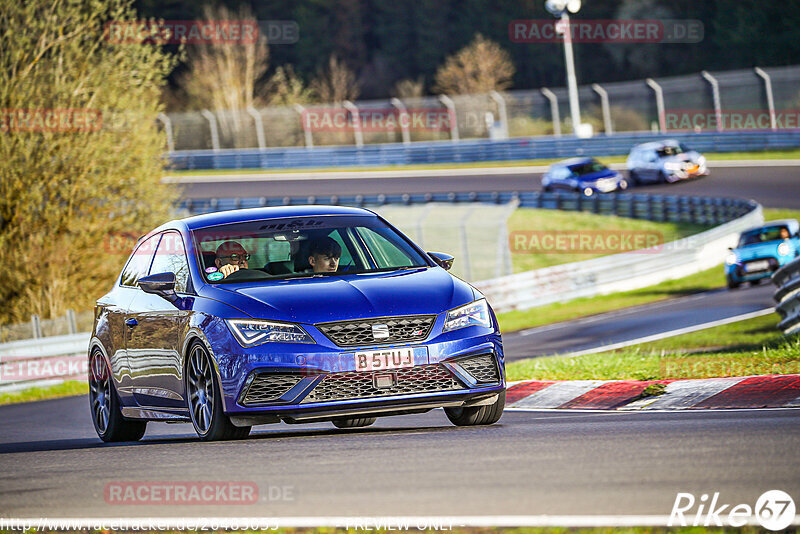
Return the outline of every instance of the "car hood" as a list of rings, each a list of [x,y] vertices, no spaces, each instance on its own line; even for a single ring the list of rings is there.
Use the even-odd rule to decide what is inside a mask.
[[[580,176],[578,179],[581,182],[594,182],[599,179],[608,178],[616,178],[620,174],[613,170],[607,168],[601,171],[596,172]]]
[[[739,261],[746,261],[757,258],[772,257],[778,257],[779,255],[777,250],[778,246],[784,241],[770,241],[763,243],[757,243],[734,249],[734,251]]]
[[[274,320],[304,323],[314,323],[366,317],[421,314],[437,314],[470,302],[476,298],[471,286],[440,268],[424,268],[420,269],[342,276],[288,279],[257,283],[214,286],[211,290],[213,297],[226,302],[254,317]]]
[[[699,158],[700,154],[694,151],[691,151],[671,156],[667,156],[660,158],[660,162],[675,162],[680,163],[688,161],[695,163],[698,163]]]

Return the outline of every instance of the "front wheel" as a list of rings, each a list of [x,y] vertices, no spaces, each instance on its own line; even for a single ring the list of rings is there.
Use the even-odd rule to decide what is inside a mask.
[[[120,402],[113,385],[111,375],[105,359],[101,351],[95,348],[90,357],[89,374],[89,396],[90,406],[94,427],[99,437],[105,442],[137,441],[142,438],[146,430],[147,422],[127,419],[122,416]]]
[[[200,342],[195,342],[190,351],[185,375],[186,379],[186,389],[191,419],[196,432],[202,441],[210,441],[236,439],[243,439],[249,435],[251,427],[236,427],[224,413],[220,390],[214,375],[214,369],[209,354]]]
[[[502,415],[505,404],[506,396],[505,390],[499,394],[496,402],[490,405],[469,407],[444,408],[446,414],[449,420],[455,425],[460,426],[490,425],[498,421]]]
[[[728,289],[736,289],[740,286],[740,282],[735,281],[729,277],[727,277],[727,285]]]

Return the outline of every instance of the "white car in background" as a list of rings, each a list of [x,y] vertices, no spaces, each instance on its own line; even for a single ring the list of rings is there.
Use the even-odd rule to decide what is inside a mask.
[[[676,140],[663,140],[665,141],[650,142],[634,146],[630,151],[627,161],[630,181],[636,184],[649,183],[673,183],[685,179],[708,175],[705,157]]]

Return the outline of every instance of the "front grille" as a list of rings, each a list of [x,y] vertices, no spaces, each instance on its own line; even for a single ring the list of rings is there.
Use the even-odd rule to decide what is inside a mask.
[[[261,373],[256,376],[250,385],[244,397],[243,404],[247,406],[259,405],[277,401],[284,394],[299,382],[303,377],[299,375],[267,373]]]
[[[486,354],[457,360],[455,362],[474,378],[477,383],[495,383],[500,381],[500,378],[494,355]]]
[[[428,335],[436,319],[436,315],[421,315],[417,316],[404,316],[386,317],[349,321],[322,323],[315,325],[319,330],[338,346],[344,347],[398,343],[424,340]],[[373,325],[387,325],[389,336],[376,339],[373,335]]]
[[[768,271],[774,271],[779,268],[779,264],[777,260],[773,257],[768,257],[766,258],[755,258],[748,260],[744,261],[741,270],[740,274],[745,275],[752,274],[756,274]],[[768,263],[768,267],[766,269],[762,269],[755,271],[748,271],[745,266],[751,263],[765,261],[765,259]]]
[[[391,371],[347,372],[327,374],[318,384],[301,402],[308,403],[410,394],[464,389],[463,385],[455,379],[451,372],[443,365],[435,364]],[[374,379],[375,375],[390,375],[395,375],[396,379],[391,387],[381,388],[376,388]]]

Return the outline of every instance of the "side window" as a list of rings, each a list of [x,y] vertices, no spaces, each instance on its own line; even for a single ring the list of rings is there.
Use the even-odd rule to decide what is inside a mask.
[[[169,272],[175,273],[176,279],[175,291],[179,292],[186,292],[188,282],[189,270],[183,242],[179,233],[175,232],[165,232],[159,244],[150,270],[150,274]]]
[[[122,286],[136,287],[139,278],[147,275],[154,254],[154,250],[161,235],[157,234],[140,243],[135,250],[123,271],[120,282]]]

